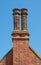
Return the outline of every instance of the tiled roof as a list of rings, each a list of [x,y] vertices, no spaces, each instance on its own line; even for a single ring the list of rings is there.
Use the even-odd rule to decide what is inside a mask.
[[[29,49],[41,60],[41,56],[39,56],[29,45]]]

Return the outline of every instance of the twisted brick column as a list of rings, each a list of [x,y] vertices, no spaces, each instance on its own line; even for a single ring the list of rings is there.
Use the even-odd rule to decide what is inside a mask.
[[[19,25],[20,19],[20,9],[16,8],[14,9],[13,9],[14,21],[14,31],[19,31],[20,29],[20,23]]]
[[[21,19],[22,27],[22,31],[27,31],[27,9],[23,8],[21,10]]]

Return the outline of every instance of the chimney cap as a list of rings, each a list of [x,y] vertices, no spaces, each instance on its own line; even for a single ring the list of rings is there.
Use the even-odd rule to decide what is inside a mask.
[[[29,10],[25,8],[22,8],[21,11],[21,15],[28,15],[27,11]]]
[[[16,10],[20,11],[20,9],[18,8],[14,8],[13,11],[18,11]]]
[[[20,15],[20,9],[18,8],[14,8],[13,11],[13,15],[18,15],[16,14]]]
[[[25,11],[23,10],[28,11],[28,9],[26,8],[22,8],[21,11]]]

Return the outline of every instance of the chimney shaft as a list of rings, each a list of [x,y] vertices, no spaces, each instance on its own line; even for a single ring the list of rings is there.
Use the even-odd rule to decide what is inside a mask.
[[[22,31],[27,31],[27,9],[23,8],[21,10],[21,18],[22,22],[21,20],[22,24]]]
[[[14,33],[13,31],[12,36],[13,48],[13,65],[29,65],[29,43],[28,45],[29,41],[29,33],[27,32],[24,32],[23,30],[26,30],[27,31],[27,26],[26,28],[27,24],[26,26],[27,22],[26,20],[27,16],[27,9],[21,9],[21,11],[19,9],[15,9],[13,10],[14,14],[13,12],[14,18]],[[23,32],[19,32],[21,31],[17,32],[18,29],[19,31],[19,17],[20,13],[21,13],[22,19],[22,23],[21,21],[22,25],[22,29]],[[19,10],[20,12],[19,14]],[[15,31],[16,29],[16,33]]]
[[[20,24],[19,26],[20,17],[19,19],[20,15],[20,10],[18,8],[14,8],[16,9],[13,9],[14,21],[14,31],[19,31],[20,29]]]

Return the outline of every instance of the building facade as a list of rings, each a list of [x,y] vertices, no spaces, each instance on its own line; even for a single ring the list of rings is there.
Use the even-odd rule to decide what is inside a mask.
[[[41,65],[41,57],[38,56],[35,52],[29,45],[29,35],[27,27],[27,23],[28,21],[27,20],[28,10],[25,8],[20,9],[16,8],[14,10],[13,8],[13,13],[14,21],[13,19],[14,25],[14,29],[12,33],[12,43],[13,45],[11,50],[4,56],[2,60],[0,60],[0,65]],[[20,25],[20,19],[21,21],[21,26]],[[21,32],[20,30],[20,26],[21,28]],[[20,18],[21,16],[21,19]]]

